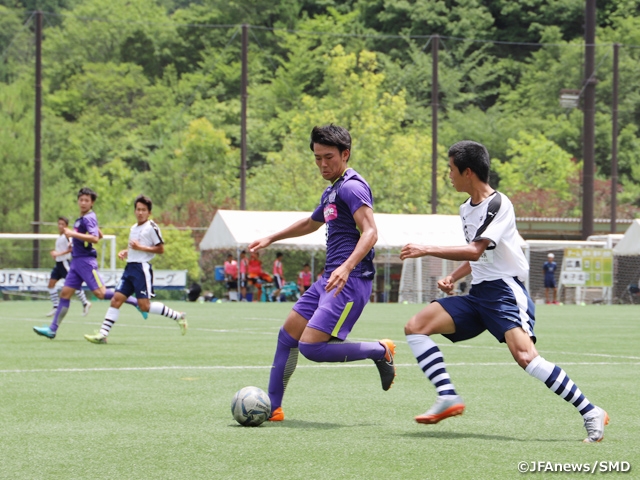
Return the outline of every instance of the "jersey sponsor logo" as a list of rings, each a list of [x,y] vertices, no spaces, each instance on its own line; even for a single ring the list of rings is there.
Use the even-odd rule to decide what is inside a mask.
[[[338,216],[337,206],[334,204],[329,204],[325,206],[323,211],[325,222],[326,223],[330,221],[335,220]]]

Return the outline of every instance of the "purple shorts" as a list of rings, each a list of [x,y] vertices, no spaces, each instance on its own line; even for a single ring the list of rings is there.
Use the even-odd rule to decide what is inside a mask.
[[[91,291],[94,291],[101,288],[104,284],[104,283],[97,270],[97,259],[93,257],[76,257],[72,259],[71,265],[65,280],[64,286],[79,290],[84,282]]]
[[[372,290],[372,281],[350,276],[344,288],[335,298],[335,290],[327,293],[325,289],[328,279],[323,277],[311,286],[294,305],[293,309],[308,321],[308,327],[324,332],[334,337],[345,340],[361,314],[370,297]]]

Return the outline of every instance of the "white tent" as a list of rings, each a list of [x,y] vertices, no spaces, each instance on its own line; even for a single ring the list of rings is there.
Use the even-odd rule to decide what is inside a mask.
[[[613,251],[614,255],[627,256],[633,256],[640,255],[640,219],[635,219],[627,229],[622,239],[614,248]]]
[[[399,249],[407,243],[432,244],[447,246],[464,245],[465,241],[462,231],[459,215],[396,215],[375,213],[374,217],[378,231],[377,249]],[[269,212],[218,210],[200,245],[200,250],[245,248],[253,241],[276,232],[299,220],[309,216],[311,212]],[[305,236],[279,241],[276,245],[281,249],[322,250],[326,247],[325,231],[323,227],[315,232]]]

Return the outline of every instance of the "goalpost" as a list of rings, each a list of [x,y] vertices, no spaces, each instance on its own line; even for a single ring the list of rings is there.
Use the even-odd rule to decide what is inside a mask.
[[[51,240],[54,242],[59,236],[59,234],[46,234],[12,233],[0,233],[0,240]],[[109,242],[110,256],[110,263],[109,267],[112,271],[116,269],[116,235],[104,235],[102,239],[106,242]],[[101,268],[104,268],[106,248],[101,248]]]

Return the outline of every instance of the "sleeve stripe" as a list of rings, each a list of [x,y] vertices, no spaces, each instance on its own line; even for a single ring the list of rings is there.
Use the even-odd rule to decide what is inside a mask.
[[[500,194],[496,192],[495,196],[490,202],[487,208],[486,216],[485,220],[476,233],[475,237],[473,241],[477,241],[481,239],[483,234],[494,219],[499,211],[501,206],[501,201],[502,199]],[[486,249],[491,249],[496,248],[494,244]]]

